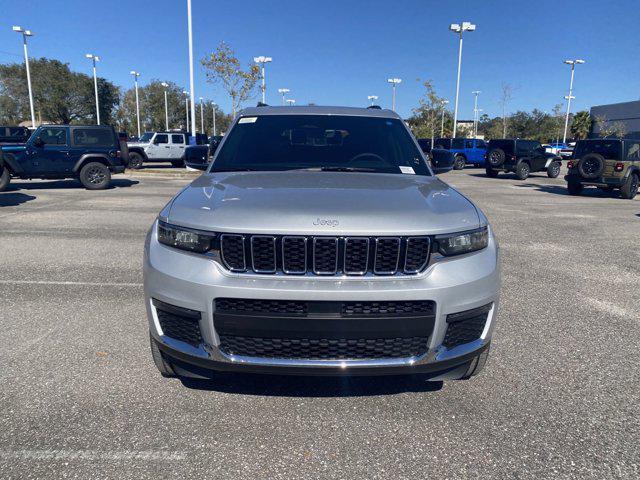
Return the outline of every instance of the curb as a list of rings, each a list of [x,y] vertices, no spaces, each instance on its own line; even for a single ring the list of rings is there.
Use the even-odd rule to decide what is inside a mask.
[[[192,171],[184,169],[177,169],[147,169],[133,170],[129,169],[125,170],[124,174],[131,176],[156,176],[160,177],[183,178],[194,178],[200,175],[202,172],[196,170]]]

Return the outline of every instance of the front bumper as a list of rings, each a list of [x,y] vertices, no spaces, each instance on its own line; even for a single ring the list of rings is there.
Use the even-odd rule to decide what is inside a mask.
[[[144,277],[145,299],[150,331],[162,351],[183,375],[205,377],[212,371],[236,371],[291,374],[352,375],[426,373],[435,379],[461,378],[477,356],[489,347],[498,309],[500,280],[498,246],[492,234],[487,249],[467,255],[435,261],[420,275],[387,277],[334,277],[238,274],[227,271],[216,260],[170,248],[157,243],[155,223],[146,238],[144,260]],[[223,298],[302,301],[403,301],[430,300],[436,303],[435,320],[425,353],[417,356],[363,360],[318,360],[250,357],[226,354],[220,347],[220,338],[214,326],[214,299]],[[199,322],[202,340],[198,346],[163,335],[153,299],[172,305],[202,313]],[[447,315],[474,309],[492,304],[481,336],[477,339],[449,349],[442,345],[447,327]]]

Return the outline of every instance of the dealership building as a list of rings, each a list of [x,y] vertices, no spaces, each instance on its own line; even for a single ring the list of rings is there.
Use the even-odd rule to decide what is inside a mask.
[[[614,124],[623,124],[626,137],[636,138],[640,138],[640,101],[632,101],[628,102],[596,106],[591,108],[590,115],[593,120],[592,130],[589,137],[595,138],[600,136],[599,134],[603,126]]]

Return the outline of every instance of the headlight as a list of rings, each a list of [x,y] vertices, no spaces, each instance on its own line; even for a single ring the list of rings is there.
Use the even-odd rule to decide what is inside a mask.
[[[486,226],[479,229],[458,233],[451,235],[444,235],[436,237],[438,244],[438,249],[441,254],[447,256],[457,255],[476,251],[487,247],[488,243],[488,229]]]
[[[212,233],[205,233],[182,227],[171,225],[161,221],[158,221],[157,233],[159,242],[168,246],[198,253],[204,253],[210,250],[214,247],[214,242],[216,239],[216,234]]]

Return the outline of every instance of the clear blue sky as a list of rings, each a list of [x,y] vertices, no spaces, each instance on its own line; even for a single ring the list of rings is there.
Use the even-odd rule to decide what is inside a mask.
[[[569,67],[561,63],[564,58],[584,58],[588,63],[577,68],[575,90],[575,110],[605,103],[635,100],[640,97],[640,26],[637,0],[536,0],[381,1],[241,0],[193,0],[195,59],[200,60],[222,40],[230,44],[244,64],[257,55],[270,55],[275,60],[267,67],[268,103],[279,103],[277,87],[289,87],[298,104],[365,105],[369,94],[379,95],[382,106],[391,106],[391,90],[385,79],[392,75],[404,79],[398,90],[397,111],[408,116],[423,91],[416,79],[433,79],[438,94],[454,101],[457,38],[447,30],[450,23],[468,20],[477,24],[477,30],[465,36],[461,89],[460,118],[472,118],[473,90],[481,90],[480,107],[491,116],[499,113],[500,83],[512,83],[514,91],[509,110],[540,108],[546,111],[562,101],[568,87]],[[102,56],[98,74],[122,86],[131,86],[130,69],[141,71],[141,84],[152,79],[166,79],[188,86],[186,0],[130,1],[45,0],[15,1],[3,0],[0,31],[0,63],[21,61],[21,40],[10,28],[15,24],[31,29],[37,35],[30,40],[30,55],[61,59],[74,69],[90,73],[89,61],[83,57],[88,51]],[[196,95],[214,99],[228,112],[230,105],[222,88],[206,83],[202,69],[196,64]]]

